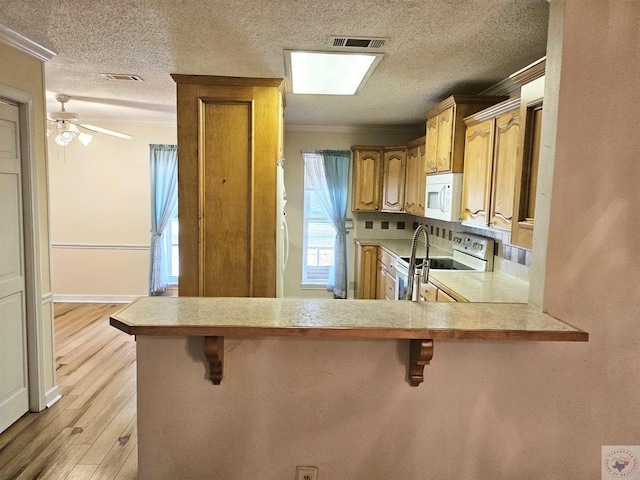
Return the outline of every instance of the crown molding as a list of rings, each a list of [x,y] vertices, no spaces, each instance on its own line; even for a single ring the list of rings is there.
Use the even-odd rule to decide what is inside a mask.
[[[51,50],[33,41],[21,34],[1,24],[0,25],[0,42],[7,44],[43,62],[49,61],[57,54]]]
[[[293,124],[284,124],[285,131],[294,132],[328,133],[351,133],[374,132],[379,132],[414,133],[418,134],[420,130],[420,126],[382,126],[350,125],[315,125]]]
[[[519,93],[520,89],[520,85],[517,84],[509,77],[479,93],[479,95],[504,96],[510,97]]]
[[[509,77],[512,81],[521,86],[545,75],[546,60],[546,56],[516,72]]]

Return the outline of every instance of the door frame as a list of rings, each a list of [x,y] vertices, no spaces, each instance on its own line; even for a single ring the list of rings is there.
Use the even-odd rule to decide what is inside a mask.
[[[42,298],[40,252],[40,239],[37,188],[37,170],[34,99],[31,94],[0,83],[0,97],[17,105],[19,110],[20,147],[22,184],[25,285],[28,381],[29,391],[29,410],[37,412],[49,406],[59,399],[58,388],[48,396],[45,391],[44,343],[42,306],[52,298]],[[46,297],[53,297],[50,291]]]

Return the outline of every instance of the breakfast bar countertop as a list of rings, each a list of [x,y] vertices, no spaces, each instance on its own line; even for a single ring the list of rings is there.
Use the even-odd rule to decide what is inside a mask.
[[[129,334],[138,335],[209,336],[276,336],[418,339],[461,339],[547,341],[588,341],[587,333],[550,316],[526,304],[478,303],[457,303],[355,300],[318,300],[283,298],[143,297],[111,316],[111,325]]]
[[[588,341],[588,333],[543,313],[525,304],[386,301],[335,299],[313,300],[289,298],[195,297],[142,297],[110,317],[111,325],[129,334],[146,336],[204,336],[204,352],[209,365],[209,378],[215,385],[219,385],[223,377],[224,337],[290,337],[362,339],[406,339],[410,342],[408,369],[410,386],[418,386],[424,379],[423,369],[432,360],[435,339],[514,341]]]

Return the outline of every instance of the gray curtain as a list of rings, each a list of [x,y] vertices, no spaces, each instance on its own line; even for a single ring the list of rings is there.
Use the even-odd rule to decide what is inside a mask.
[[[336,232],[334,252],[334,260],[329,276],[328,290],[332,291],[335,298],[347,298],[348,285],[347,280],[347,249],[346,238],[347,232],[345,226],[347,204],[350,152],[341,150],[323,150],[319,151],[302,151],[309,179],[320,203]]]
[[[163,236],[166,231],[170,220],[174,217],[177,210],[177,145],[168,145],[150,144],[151,201],[151,229],[149,295],[158,295],[165,291],[168,284],[171,260],[167,246],[168,242]]]

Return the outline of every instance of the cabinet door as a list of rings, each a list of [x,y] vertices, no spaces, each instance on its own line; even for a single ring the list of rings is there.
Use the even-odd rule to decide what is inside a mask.
[[[419,167],[416,174],[418,178],[417,187],[417,193],[416,191],[417,201],[416,210],[415,214],[420,216],[424,216],[425,210],[426,188],[426,173],[423,168],[425,161],[425,145],[421,145],[419,148],[419,158],[418,162]]]
[[[379,259],[377,262],[377,271],[376,290],[376,294],[374,298],[379,299],[385,299],[386,291],[386,277],[387,279],[386,267]]]
[[[379,211],[381,206],[380,198],[382,171],[382,159],[381,152],[377,150],[356,150],[354,155],[353,192],[353,211]]]
[[[406,151],[404,150],[384,151],[384,181],[382,210],[389,212],[399,212],[403,211],[404,203],[404,187],[405,181]]]
[[[426,173],[435,173],[437,170],[437,155],[438,133],[438,116],[427,119],[426,130],[426,145],[424,169]]]
[[[494,119],[489,119],[467,128],[465,139],[464,169],[462,203],[462,221],[466,223],[472,223],[484,226],[488,225],[488,220],[491,184],[494,129]]]
[[[423,168],[422,160],[420,156],[420,148],[417,146],[408,150],[407,154],[406,167],[405,196],[404,212],[410,214],[417,214],[418,204],[418,200],[419,178]]]
[[[456,302],[456,299],[446,293],[442,290],[438,288],[437,295],[437,302]]]
[[[437,139],[437,151],[436,155],[437,161],[437,171],[442,172],[451,171],[451,157],[453,133],[453,123],[454,107],[451,107],[446,110],[438,114]]]
[[[420,283],[420,294],[421,300],[433,302],[436,301],[437,297],[438,288],[431,283]]]
[[[491,223],[493,227],[510,230],[513,216],[515,181],[515,170],[518,151],[519,131],[519,109],[499,115],[496,120],[495,143],[495,152],[493,162],[493,177],[491,203]]]
[[[356,298],[361,299],[375,299],[377,295],[376,287],[377,283],[377,246],[373,245],[361,245],[357,244],[356,255],[355,277],[357,282],[355,292]]]

